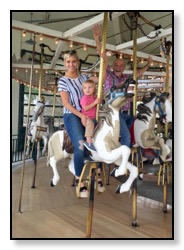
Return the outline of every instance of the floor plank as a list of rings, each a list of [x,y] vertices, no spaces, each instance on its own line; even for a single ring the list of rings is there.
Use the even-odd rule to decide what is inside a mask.
[[[58,169],[61,179],[56,187],[50,187],[50,180],[52,177],[52,169],[46,166],[46,158],[42,158],[37,161],[36,184],[36,188],[31,188],[33,178],[34,162],[26,162],[23,180],[23,186],[21,204],[21,214],[19,210],[20,194],[20,186],[22,175],[22,166],[12,171],[12,227],[11,238],[18,239],[50,238],[54,239],[71,238],[86,238],[86,230],[88,210],[89,203],[88,199],[79,199],[76,197],[75,188],[71,186],[73,178],[67,167],[67,162],[59,162]],[[132,220],[132,197],[129,192],[122,194],[115,194],[115,190],[119,182],[110,176],[110,185],[106,185],[106,192],[99,194],[95,193],[92,230],[91,234],[91,238],[129,238],[142,239],[151,238],[155,239],[164,238],[173,239],[172,211],[172,207],[168,205],[168,213],[162,213],[162,203],[158,202],[139,196],[137,198],[137,217],[138,227],[131,226]]]

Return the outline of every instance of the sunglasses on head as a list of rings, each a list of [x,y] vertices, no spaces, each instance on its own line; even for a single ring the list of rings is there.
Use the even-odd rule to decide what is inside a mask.
[[[70,50],[67,54],[73,55],[77,53],[75,50]]]

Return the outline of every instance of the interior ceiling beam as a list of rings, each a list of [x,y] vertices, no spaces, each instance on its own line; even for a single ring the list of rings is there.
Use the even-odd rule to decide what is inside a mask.
[[[82,33],[88,30],[92,29],[92,27],[96,24],[101,24],[103,22],[104,18],[104,13],[102,13],[97,16],[92,18],[87,21],[84,22],[69,30],[63,33],[63,38],[67,38],[71,37],[70,38],[77,35]],[[112,17],[112,19],[116,18],[126,13],[127,12],[113,12]]]
[[[59,41],[59,42],[54,55],[51,62],[50,67],[51,68],[55,68],[57,62],[59,58],[64,47],[66,43],[65,41]]]
[[[137,51],[137,57],[144,58],[144,59],[148,59],[149,56],[151,56],[154,62],[162,63],[166,64],[166,58],[156,56],[148,54],[149,53],[145,53]],[[124,49],[123,51],[122,49],[122,54],[130,55],[133,56],[133,50],[131,49]],[[169,64],[172,65],[172,60],[169,60]]]
[[[152,31],[149,35],[150,37],[154,37],[158,31],[162,32],[156,37],[152,39],[150,39],[145,36],[137,39],[137,45],[148,42],[156,40],[159,40],[160,38],[172,35],[172,28],[170,28],[166,30],[162,29],[161,29],[154,31]],[[121,50],[126,48],[130,48],[133,47],[133,40],[125,43],[123,43],[121,44],[116,46],[116,50]]]
[[[12,28],[14,29],[21,30],[25,30],[34,33],[38,33],[53,38],[57,38],[57,37],[62,39],[63,35],[63,32],[61,32],[35,25],[26,23],[20,21],[12,20]],[[131,42],[132,43],[133,45],[133,41],[130,41],[130,42],[124,43],[121,44],[116,46],[111,44],[106,44],[106,49],[111,51],[114,52],[120,52],[120,49],[123,54],[124,54],[133,56],[133,50],[126,48],[129,47]],[[85,44],[94,48],[96,48],[96,44],[94,40],[76,36],[74,36],[73,38],[72,36],[72,41],[78,43]],[[163,30],[158,39],[159,39],[163,36],[168,36],[172,34],[172,29],[167,29],[169,30]],[[153,60],[159,62],[166,63],[166,58],[164,58],[156,56],[152,56]],[[140,57],[147,59],[149,55],[149,54],[137,51],[137,56]],[[139,44],[145,42],[146,37],[137,39],[139,42]],[[170,60],[169,63],[172,64],[172,60]],[[125,12],[117,12],[122,14]],[[58,48],[59,52],[60,48]],[[60,44],[59,47],[61,46]]]
[[[63,36],[63,32],[58,31],[50,29],[44,27],[31,24],[24,22],[13,20],[12,21],[12,27],[13,29],[22,30],[26,30],[28,32],[32,33],[36,33],[44,35],[50,37],[57,38],[61,38]]]

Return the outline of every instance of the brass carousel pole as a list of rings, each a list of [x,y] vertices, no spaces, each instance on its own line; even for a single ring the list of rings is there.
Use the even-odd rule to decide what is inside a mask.
[[[101,49],[101,53],[104,53],[106,48],[106,40],[107,34],[108,18],[108,12],[104,12],[103,28],[102,41]],[[104,60],[101,56],[100,63],[99,79],[98,88],[98,92],[97,96],[98,98],[102,98],[102,94],[103,80],[104,63]],[[98,114],[99,108],[99,104],[97,106],[96,119],[98,122]]]
[[[89,202],[88,213],[86,231],[86,238],[91,238],[92,222],[93,215],[94,197],[94,190],[95,174],[95,170],[93,169],[97,168],[97,167],[96,163],[91,163],[92,172],[91,177],[90,193],[89,198]],[[102,41],[102,46],[101,53],[104,53],[105,51],[106,42],[106,38],[108,19],[108,12],[104,12],[103,28]],[[98,88],[98,98],[102,98],[102,94],[103,78],[104,62],[103,58],[101,58],[100,63],[99,81]],[[98,122],[98,116],[99,106],[98,104],[97,109],[96,119]]]
[[[44,97],[41,96],[41,91],[43,75],[43,57],[45,44],[40,44],[41,50],[40,68],[39,87],[39,101],[44,102]],[[36,138],[36,140],[34,144],[34,150],[35,148],[34,153],[35,151],[34,156],[34,171],[33,175],[32,186],[31,188],[36,188],[35,184],[36,180],[36,176],[37,164],[37,150],[40,149],[40,138]]]
[[[165,41],[165,45],[166,63],[166,76],[165,91],[169,93],[170,92],[169,87],[169,82],[170,78],[169,69],[170,53],[171,43],[170,41]],[[167,181],[168,175],[167,177],[168,166],[168,162],[165,162],[163,165],[164,184],[163,191],[163,212],[166,213],[167,213],[167,185],[168,179]],[[165,139],[166,141],[168,138],[168,123],[165,123],[164,129]]]
[[[137,22],[138,16],[135,16],[133,20],[133,21],[136,26],[136,27],[133,32],[133,79],[134,79],[136,83],[134,87],[133,107],[133,114],[134,118],[136,115],[136,111],[137,95]],[[135,179],[133,183],[133,187],[132,202],[132,226],[137,226],[137,180]]]
[[[55,114],[56,97],[57,89],[57,82],[58,78],[56,76],[55,80],[54,91],[53,103],[52,116],[53,118]]]
[[[29,92],[28,105],[28,111],[27,115],[26,130],[25,134],[24,149],[24,153],[23,164],[21,174],[20,192],[19,201],[19,205],[18,212],[22,212],[21,210],[22,200],[23,184],[24,175],[25,167],[26,152],[27,140],[28,128],[30,112],[31,93],[32,84],[33,74],[34,64],[35,50],[35,46],[36,42],[35,39],[36,35],[34,34],[33,50],[32,57],[32,62],[30,76]]]
[[[41,50],[41,55],[40,70],[39,85],[39,99],[41,102],[41,89],[42,85],[43,71],[43,59],[44,49],[45,45],[44,44],[40,44]]]
[[[165,87],[165,91],[169,93],[170,92],[169,85],[170,76],[169,72],[169,68],[170,54],[171,42],[169,41],[167,42],[165,42],[166,56],[166,80]],[[165,139],[169,138],[168,137],[168,125],[166,122],[164,130],[165,129],[164,133],[165,131]]]

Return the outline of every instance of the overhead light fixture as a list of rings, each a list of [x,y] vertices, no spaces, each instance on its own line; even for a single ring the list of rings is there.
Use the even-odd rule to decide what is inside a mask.
[[[22,32],[22,36],[25,37],[26,37],[26,30],[23,30]]]
[[[87,51],[87,47],[85,43],[83,46],[83,50],[86,51]]]
[[[112,56],[112,52],[110,51],[108,51],[107,54],[108,57]]]
[[[70,43],[69,47],[72,48],[73,48],[73,41],[70,41]]]
[[[40,36],[39,40],[42,41],[43,41],[43,35],[41,33]]]
[[[55,44],[58,44],[59,43],[59,39],[57,38],[55,38]]]

